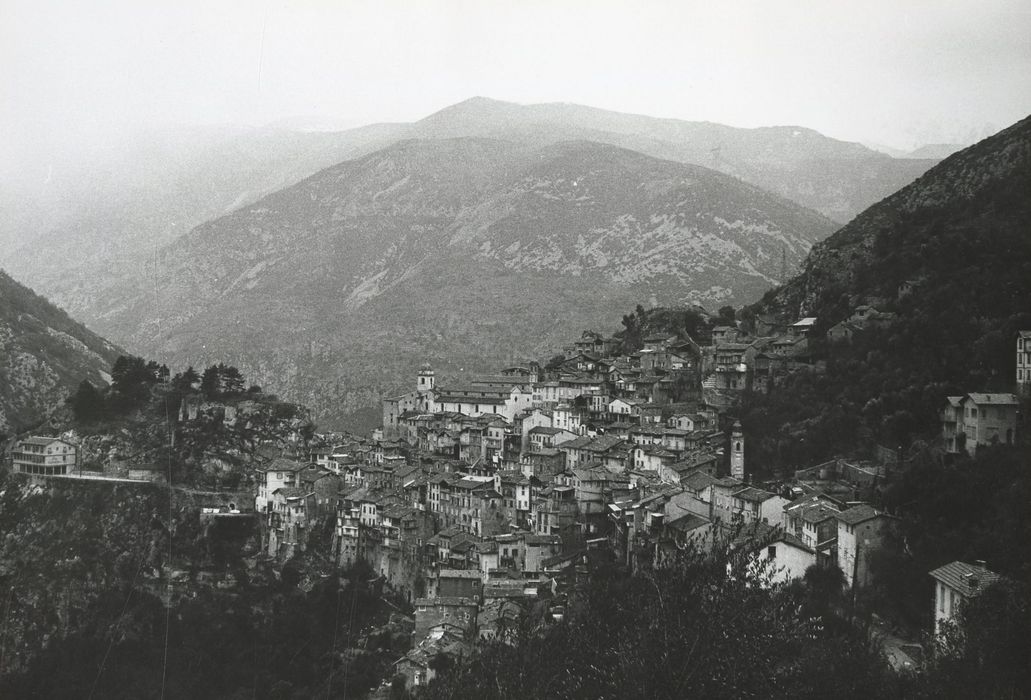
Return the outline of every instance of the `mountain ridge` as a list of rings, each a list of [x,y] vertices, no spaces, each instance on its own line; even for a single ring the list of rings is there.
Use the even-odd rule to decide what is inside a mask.
[[[440,363],[442,373],[487,369],[497,361],[536,354],[564,341],[554,323],[589,326],[609,322],[612,306],[631,307],[640,299],[730,301],[761,293],[779,273],[782,257],[798,262],[812,244],[836,228],[831,221],[761,189],[703,167],[662,160],[606,144],[569,142],[537,148],[495,139],[464,137],[455,139],[406,140],[358,159],[331,166],[291,187],[201,226],[163,250],[159,264],[92,301],[101,309],[96,326],[148,357],[200,366],[227,360],[272,390],[311,405],[324,417],[334,403],[355,407],[375,404],[382,392],[400,388],[407,374],[427,359]]]

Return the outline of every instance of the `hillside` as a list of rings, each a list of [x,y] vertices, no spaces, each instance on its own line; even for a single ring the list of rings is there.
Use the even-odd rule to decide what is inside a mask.
[[[475,97],[411,123],[375,124],[339,132],[292,131],[280,126],[257,129],[204,127],[159,131],[127,139],[117,147],[71,156],[43,153],[39,162],[0,169],[0,263],[21,279],[32,279],[34,287],[92,325],[99,312],[91,302],[133,268],[154,263],[155,252],[206,221],[222,216],[337,163],[361,157],[405,139],[441,139],[477,136],[511,141],[527,148],[539,148],[565,141],[586,140],[632,149],[653,157],[714,168],[820,212],[840,223],[914,179],[936,161],[897,159],[856,144],[835,140],[803,127],[790,126],[744,129],[717,124],[625,114],[571,104],[522,105]]]
[[[937,415],[945,396],[973,391],[1012,391],[1015,383],[1014,350],[1017,330],[1031,328],[1031,240],[1027,225],[1031,212],[1031,118],[1026,119],[946,159],[911,185],[874,206],[811,251],[801,274],[767,295],[752,310],[758,313],[779,312],[791,316],[818,316],[818,335],[847,318],[863,302],[898,315],[888,328],[863,330],[849,343],[824,347],[828,373],[819,377],[801,377],[785,386],[779,394],[755,402],[752,427],[766,436],[764,450],[771,457],[787,446],[784,437],[804,438],[813,459],[872,439],[893,446],[933,436],[938,428]]]
[[[158,131],[127,139],[120,146],[78,156],[51,156],[44,167],[4,173],[0,176],[0,262],[18,278],[34,280],[36,288],[59,300],[71,299],[78,288],[90,289],[97,279],[114,276],[200,224],[300,180],[318,170],[390,142],[398,125],[374,125],[337,133],[298,132],[277,128],[258,129],[203,127]]]
[[[486,369],[513,358],[542,354],[564,341],[572,329],[611,324],[612,308],[630,308],[641,298],[661,303],[696,301],[712,305],[753,297],[778,279],[783,263],[795,267],[811,246],[835,228],[831,221],[778,197],[705,168],[654,159],[635,152],[594,143],[572,142],[537,149],[499,140],[466,138],[405,142],[325,170],[296,185],[200,227],[162,251],[157,264],[92,299],[96,327],[138,351],[177,365],[229,361],[265,387],[311,406],[321,420],[377,403],[381,390],[399,389],[422,361],[435,362],[444,376]]]
[[[578,139],[594,141],[631,149],[659,158],[711,167],[815,210],[842,224],[848,221],[860,211],[907,184],[931,167],[936,159],[897,159],[855,143],[839,141],[802,126],[774,126],[748,129],[707,122],[697,122],[622,113],[567,103],[522,105],[477,97],[444,109],[413,124],[407,135],[426,139],[477,135],[537,144]]]
[[[70,318],[66,313],[0,271],[0,436],[36,424],[55,406],[62,402],[81,381],[86,379],[98,386],[108,382],[107,369],[119,353],[115,347]]]

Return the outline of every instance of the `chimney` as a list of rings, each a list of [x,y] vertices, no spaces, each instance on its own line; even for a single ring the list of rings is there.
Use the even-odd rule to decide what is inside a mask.
[[[982,570],[987,570],[986,564],[986,560],[976,560],[975,564]]]

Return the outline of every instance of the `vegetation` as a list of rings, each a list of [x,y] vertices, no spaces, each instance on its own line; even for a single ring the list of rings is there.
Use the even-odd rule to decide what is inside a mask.
[[[635,352],[643,347],[644,338],[654,335],[673,335],[684,338],[688,336],[698,341],[707,337],[709,329],[718,323],[719,319],[710,318],[697,307],[658,307],[646,310],[639,304],[634,311],[622,318],[623,329],[614,335],[623,339],[623,351],[627,353]]]
[[[173,482],[233,488],[248,477],[243,468],[249,466],[258,447],[268,441],[284,443],[296,432],[303,439],[310,439],[314,432],[314,425],[303,408],[263,392],[255,385],[245,390],[245,378],[237,368],[221,364],[212,365],[199,374],[191,367],[172,376],[166,366],[131,355],[118,357],[111,369],[111,387],[101,389],[84,380],[68,399],[73,425],[86,440],[83,461],[87,468],[102,469],[107,458],[89,450],[92,436],[116,439],[118,459],[134,463],[170,465]],[[192,420],[179,421],[180,406],[187,400],[196,415]],[[228,410],[244,411],[244,421],[226,420]]]
[[[898,693],[898,681],[863,632],[835,622],[838,614],[820,600],[826,595],[817,584],[767,587],[770,571],[752,565],[741,551],[734,552],[725,539],[711,555],[693,547],[676,553],[669,566],[629,575],[610,565],[598,565],[570,603],[564,621],[554,624],[532,619],[513,632],[510,645],[500,641],[481,646],[470,660],[437,679],[424,697],[534,698],[829,697],[890,697]]]
[[[1031,500],[1031,449],[1026,444],[1016,448],[1002,446],[980,450],[975,459],[964,456],[948,461],[937,459],[929,452],[921,452],[903,473],[887,487],[883,495],[883,506],[900,516],[899,524],[884,548],[872,562],[877,585],[871,595],[877,608],[895,620],[915,630],[931,629],[933,590],[928,572],[952,560],[989,561],[991,569],[1024,586],[1031,584],[1031,561],[1026,544],[1031,536],[1031,510],[1026,506]]]

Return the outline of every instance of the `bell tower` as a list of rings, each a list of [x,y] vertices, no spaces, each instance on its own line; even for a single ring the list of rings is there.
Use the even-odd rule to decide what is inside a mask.
[[[744,437],[741,425],[739,421],[735,421],[732,431],[731,440],[731,451],[730,464],[731,476],[740,480],[744,480],[745,474],[744,449]]]
[[[417,388],[417,392],[424,392],[433,391],[435,384],[435,374],[430,365],[427,363],[422,365],[418,373]]]

